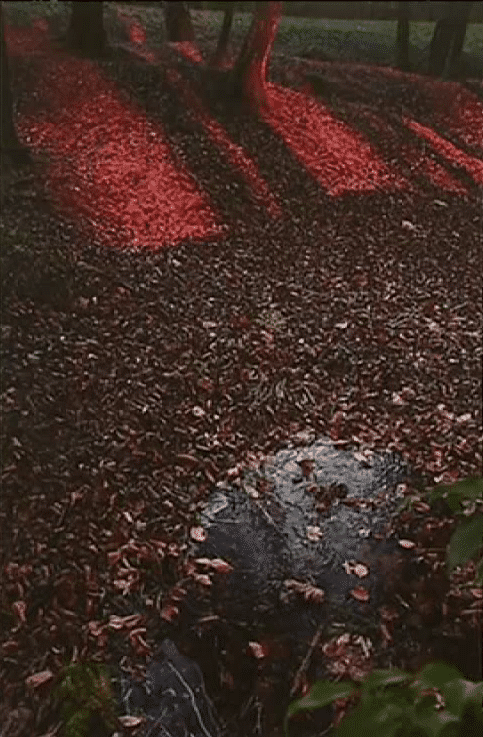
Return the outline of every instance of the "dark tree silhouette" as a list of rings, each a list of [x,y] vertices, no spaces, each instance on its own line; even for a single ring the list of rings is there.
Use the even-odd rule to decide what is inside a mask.
[[[228,45],[228,41],[234,15],[235,6],[233,2],[227,2],[225,9],[223,23],[218,41],[216,50],[210,65],[214,67],[218,67],[222,66],[226,55]]]
[[[103,2],[88,2],[76,1],[72,3],[72,12],[67,33],[67,43],[70,48],[87,56],[94,57],[103,56],[106,50],[107,42],[107,38],[103,23]]]
[[[186,41],[194,43],[195,35],[188,6],[186,2],[164,2],[164,10],[167,38],[169,42],[181,42]]]
[[[410,9],[409,2],[399,1],[398,4],[397,31],[397,65],[401,70],[405,71],[409,70],[409,29]]]
[[[20,144],[14,124],[13,117],[13,98],[10,81],[9,67],[6,46],[2,8],[0,3],[1,67],[1,76],[0,80],[1,86],[0,98],[1,112],[1,131],[0,140],[2,159],[2,167],[6,164],[3,157],[8,157],[9,161],[16,167],[31,164],[31,157],[29,151]]]
[[[233,95],[253,112],[257,112],[264,108],[268,109],[266,84],[267,68],[278,25],[282,12],[283,2],[257,2],[251,25],[231,75],[231,86]]]
[[[448,2],[445,7],[443,17],[437,21],[431,42],[428,69],[429,75],[440,76],[444,73],[449,60],[449,74],[454,75],[457,71],[466,32],[469,15],[473,2]]]

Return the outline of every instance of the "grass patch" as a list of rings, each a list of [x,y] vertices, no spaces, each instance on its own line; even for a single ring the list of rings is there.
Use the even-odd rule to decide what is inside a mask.
[[[387,65],[395,63],[397,22],[388,20],[349,20],[282,16],[274,45],[274,53],[296,56]],[[116,5],[126,14],[142,24],[146,32],[147,45],[159,46],[166,41],[163,11],[158,7],[147,7],[140,4],[105,3],[104,15],[107,29],[111,41],[123,36],[123,28],[116,15]],[[45,18],[56,31],[67,26],[71,11],[69,2],[4,2],[3,6],[7,22],[15,26],[29,26],[35,19]],[[214,52],[223,19],[223,12],[208,10],[190,10],[198,45],[205,54]],[[411,22],[410,27],[410,59],[417,71],[424,63],[435,26],[432,22]],[[463,51],[472,74],[483,75],[483,39],[481,23],[468,24]],[[238,51],[252,19],[252,13],[240,12],[235,15],[230,39],[233,50]]]

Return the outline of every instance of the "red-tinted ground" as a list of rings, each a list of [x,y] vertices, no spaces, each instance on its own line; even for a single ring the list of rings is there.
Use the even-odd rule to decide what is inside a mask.
[[[36,59],[37,95],[19,121],[19,133],[33,149],[47,151],[54,161],[48,174],[55,202],[61,209],[87,221],[105,244],[159,249],[186,239],[212,239],[230,224],[222,223],[205,192],[201,191],[187,169],[173,159],[162,125],[149,121],[134,100],[127,100],[95,63],[49,52],[46,26],[7,32],[10,56],[30,54]],[[483,184],[483,163],[475,156],[469,155],[417,120],[403,115],[401,124],[417,136],[417,145],[409,144],[399,151],[400,160],[386,162],[366,137],[339,119],[330,107],[302,92],[271,84],[269,98],[272,112],[263,118],[325,192],[334,197],[350,192],[412,191],[415,185],[407,171],[417,168],[418,174],[441,189],[464,196],[468,190],[445,166],[445,161],[463,168],[477,184]],[[239,171],[255,197],[261,199],[273,219],[281,217],[282,207],[247,152],[235,144],[176,70],[168,69],[166,79],[205,134],[213,142],[234,171]],[[407,76],[406,83],[419,87],[440,129],[447,128],[456,139],[481,152],[483,145],[481,129],[483,106],[476,96],[453,83],[421,82],[421,78]],[[388,74],[354,66],[348,74],[353,85],[365,86],[370,96],[374,75],[384,79]],[[162,64],[162,55],[145,49],[138,27],[133,51],[153,64]],[[361,110],[362,117],[368,117],[380,137],[386,135],[387,121],[372,110]],[[197,52],[184,43],[178,49],[196,63],[204,63]],[[434,154],[440,154],[444,162],[433,161]],[[422,154],[421,141],[429,144]]]
[[[7,29],[21,139],[35,151],[46,153],[50,164],[7,196],[2,223],[3,240],[28,246],[4,279],[3,309],[2,546],[2,664],[0,686],[9,707],[25,704],[35,722],[19,734],[46,733],[53,723],[42,691],[61,667],[80,654],[139,669],[153,646],[172,627],[159,613],[182,608],[182,593],[172,588],[183,572],[184,544],[198,502],[249,453],[277,449],[296,432],[310,427],[344,445],[399,450],[431,484],[478,474],[481,468],[481,269],[482,103],[461,85],[352,65],[299,63],[295,74],[318,69],[333,86],[331,100],[280,86],[293,69],[273,65],[272,114],[258,121],[235,116],[207,95],[203,101],[199,71],[177,63],[177,53],[194,56],[190,48],[145,50],[139,28],[132,43],[154,66],[130,62],[96,63],[51,50],[42,23],[35,29]],[[407,526],[434,568],[434,585],[404,596],[412,604],[382,613],[378,657],[411,668],[443,649],[448,659],[472,670],[456,632],[476,626],[481,590],[467,587],[471,568],[446,591],[436,573],[454,520],[432,521],[423,505]],[[242,684],[225,671],[215,705],[236,724],[241,704],[225,708]],[[391,650],[391,632],[421,640],[418,651]],[[259,678],[254,702],[270,703],[270,684]],[[67,253],[72,260],[68,287],[60,265]],[[39,691],[28,677],[47,672]],[[347,668],[351,654],[330,651]],[[232,655],[234,673],[238,650],[248,643],[235,643]],[[53,256],[47,271],[41,265],[47,252]]]

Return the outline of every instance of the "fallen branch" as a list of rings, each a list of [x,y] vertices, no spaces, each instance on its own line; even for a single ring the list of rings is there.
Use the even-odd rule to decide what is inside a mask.
[[[318,643],[322,634],[324,624],[322,623],[318,628],[311,642],[308,650],[294,678],[290,693],[290,697],[293,697],[299,689],[302,677],[306,671],[314,650]]]

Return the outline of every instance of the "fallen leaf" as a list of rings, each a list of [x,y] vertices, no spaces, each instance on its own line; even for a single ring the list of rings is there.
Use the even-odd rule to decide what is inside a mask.
[[[249,653],[253,655],[256,659],[260,660],[265,658],[269,654],[269,650],[266,646],[254,641],[250,641],[248,644],[248,648]]]
[[[310,584],[297,581],[293,579],[288,579],[284,581],[284,585],[289,591],[299,593],[308,601],[312,601],[316,603],[322,603],[325,599],[325,592],[321,589],[315,587]]]
[[[218,558],[211,559],[207,558],[199,558],[194,561],[200,565],[205,566],[219,573],[228,573],[232,571],[233,567],[227,562],[222,559]]]
[[[53,673],[49,669],[42,671],[38,672],[26,678],[25,682],[28,687],[32,688],[36,688],[42,685],[51,681],[54,677]]]
[[[366,577],[369,573],[368,567],[360,563],[357,563],[353,561],[346,561],[342,564],[346,573],[355,575],[361,578]]]
[[[202,542],[207,538],[207,534],[203,527],[199,526],[195,527],[190,528],[190,535],[192,539],[198,542]]]
[[[125,715],[119,717],[119,721],[124,728],[128,729],[136,727],[147,722],[145,717]]]
[[[208,575],[204,574],[200,574],[194,573],[192,577],[198,583],[199,583],[205,587],[210,587],[212,586],[212,582]]]
[[[313,542],[317,541],[323,537],[323,533],[319,526],[308,526],[306,535],[309,540]]]
[[[415,547],[416,543],[415,542],[410,540],[400,539],[399,541],[398,539],[398,544],[402,547],[406,549],[411,549]]]
[[[350,591],[350,593],[354,599],[355,599],[360,602],[365,602],[369,601],[370,596],[368,591],[365,589],[361,587],[356,587],[356,588]]]
[[[12,609],[14,613],[18,619],[21,623],[26,623],[26,603],[20,600],[12,603]]]
[[[161,618],[168,622],[174,621],[179,615],[179,610],[176,606],[168,604],[161,609],[160,614]]]

